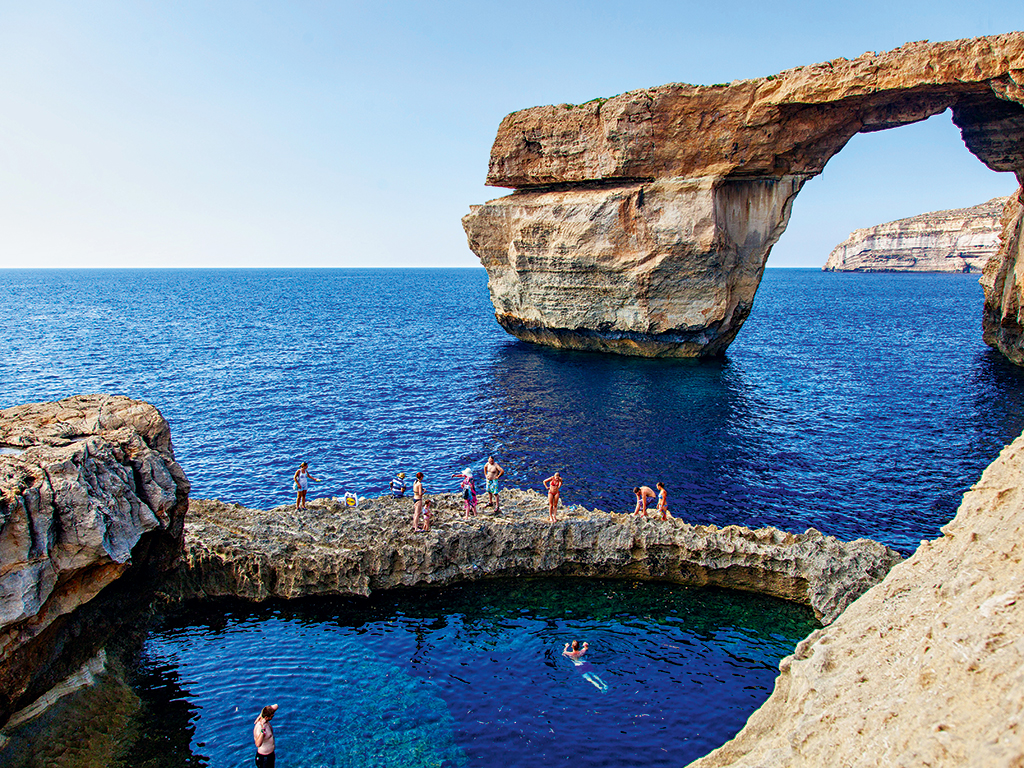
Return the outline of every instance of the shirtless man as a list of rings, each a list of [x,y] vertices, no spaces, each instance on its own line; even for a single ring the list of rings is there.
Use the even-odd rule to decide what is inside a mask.
[[[255,762],[256,768],[275,768],[275,741],[271,721],[279,707],[278,703],[264,707],[254,724],[253,734],[257,751]]]
[[[505,473],[504,469],[494,461],[493,455],[488,460],[484,467],[484,473],[486,480],[486,488],[488,495],[488,501],[486,507],[495,505],[495,514],[500,513],[499,480]]]
[[[657,511],[661,511],[661,520],[666,520],[669,513],[667,507],[667,492],[662,482],[658,481],[656,485],[658,489],[658,502]]]
[[[569,657],[573,662],[577,662],[587,651],[589,647],[588,643],[584,642],[582,648],[580,645],[578,640],[573,640],[571,646],[572,650],[570,650],[570,644],[566,643],[563,651],[563,655]]]
[[[560,489],[563,481],[558,472],[556,471],[553,476],[546,479],[543,482],[544,488],[548,490],[549,512],[549,523],[555,523],[557,519],[556,514],[559,501]]]
[[[424,502],[424,491],[422,483],[424,476],[422,472],[417,472],[415,478],[413,485],[413,494],[414,506],[412,524],[413,522],[413,530],[420,530],[420,521],[423,510]]]
[[[654,490],[647,486],[641,486],[632,488],[637,500],[634,514],[641,514],[646,518],[648,517],[647,512],[647,505],[648,499],[656,499],[657,495]]]

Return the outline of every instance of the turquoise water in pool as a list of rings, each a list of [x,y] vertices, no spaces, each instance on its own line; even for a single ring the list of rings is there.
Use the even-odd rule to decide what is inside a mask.
[[[191,610],[163,620],[148,635],[133,680],[147,707],[140,731],[149,735],[129,750],[138,762],[159,754],[163,765],[241,766],[253,759],[252,724],[264,703],[282,705],[274,721],[279,766],[664,766],[680,766],[727,741],[771,692],[779,660],[816,626],[810,611],[778,600],[740,593],[637,582],[540,579],[475,583],[447,589],[398,591],[366,599],[317,600],[258,607],[232,603]],[[562,654],[565,642],[588,640],[587,666],[578,668]],[[168,754],[169,734],[177,734],[178,748]]]

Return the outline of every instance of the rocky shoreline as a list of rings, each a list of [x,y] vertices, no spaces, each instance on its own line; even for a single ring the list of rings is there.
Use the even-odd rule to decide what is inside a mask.
[[[0,652],[3,719],[38,702],[26,717],[54,702],[72,709],[103,670],[103,642],[135,628],[154,597],[170,607],[192,599],[239,598],[254,601],[315,595],[367,595],[373,590],[536,575],[644,579],[757,591],[810,605],[824,624],[782,661],[773,694],[731,742],[694,763],[698,766],[1017,765],[1024,756],[1019,714],[1024,704],[1024,611],[1019,609],[1024,595],[1024,435],[1008,446],[966,495],[954,520],[907,559],[873,541],[841,542],[813,530],[796,535],[773,529],[703,526],[573,507],[561,510],[557,523],[547,523],[546,499],[533,491],[505,489],[502,513],[463,518],[461,498],[451,493],[432,496],[437,509],[430,533],[411,530],[411,499],[372,498],[353,509],[334,499],[315,500],[300,514],[289,505],[262,511],[216,501],[188,500],[188,484],[174,460],[168,427],[154,407],[124,398],[93,396],[0,411],[0,446],[17,448],[0,456],[2,586]]]
[[[252,600],[323,595],[368,595],[372,591],[402,586],[436,586],[477,579],[543,575],[656,580],[699,586],[710,585],[758,592],[809,605],[824,625],[834,620],[853,600],[878,581],[902,558],[894,551],[867,538],[845,543],[812,529],[796,535],[773,528],[757,529],[692,525],[681,520],[608,513],[576,506],[561,509],[557,524],[547,523],[547,498],[530,490],[504,489],[500,516],[487,510],[475,517],[463,518],[461,497],[451,493],[430,496],[437,510],[429,533],[411,530],[411,500],[386,497],[367,500],[354,509],[332,499],[314,499],[303,512],[288,505],[265,511],[215,501],[192,500],[185,530],[185,545],[180,567],[164,587],[168,600],[232,596]]]

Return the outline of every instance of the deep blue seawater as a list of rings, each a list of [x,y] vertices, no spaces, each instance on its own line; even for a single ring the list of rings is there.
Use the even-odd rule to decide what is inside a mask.
[[[962,494],[1024,425],[1024,373],[980,342],[981,289],[972,275],[852,275],[768,269],[749,319],[725,358],[703,362],[635,359],[541,349],[515,341],[495,324],[483,270],[0,271],[0,330],[7,346],[0,360],[0,407],[90,392],[120,393],[156,403],[171,424],[177,455],[199,496],[266,508],[291,501],[291,474],[303,459],[322,480],[312,495],[380,494],[395,471],[425,471],[428,491],[455,490],[449,475],[495,454],[513,485],[532,487],[559,469],[565,502],[617,511],[633,509],[632,485],[665,482],[674,514],[693,522],[819,530],[846,539],[868,535],[908,553],[952,518]],[[151,631],[133,673],[146,715],[133,731],[161,734],[160,723],[174,723],[163,742],[141,739],[132,750],[181,747],[165,765],[240,765],[249,760],[251,722],[266,696],[282,699],[279,744],[290,765],[681,765],[728,740],[769,693],[778,662],[812,626],[806,610],[755,596],[620,582],[528,582],[337,601],[226,609],[170,617]],[[560,656],[561,644],[575,636],[590,640],[593,669],[609,686],[603,694]]]
[[[981,290],[974,275],[836,274],[810,270],[767,270],[750,317],[724,359],[705,362],[647,360],[543,349],[515,341],[495,325],[483,270],[0,271],[0,331],[8,346],[0,361],[0,407],[88,392],[120,393],[154,402],[169,420],[179,460],[193,484],[193,494],[265,508],[291,500],[291,474],[303,459],[323,482],[312,495],[379,494],[395,471],[425,471],[428,491],[454,490],[450,475],[468,465],[480,467],[491,452],[508,471],[508,483],[535,488],[556,469],[563,473],[565,501],[616,511],[633,509],[632,486],[665,482],[674,513],[692,522],[776,526],[798,532],[810,526],[843,539],[870,536],[908,553],[952,517],[961,496],[1004,445],[1024,430],[1024,375],[980,340]]]

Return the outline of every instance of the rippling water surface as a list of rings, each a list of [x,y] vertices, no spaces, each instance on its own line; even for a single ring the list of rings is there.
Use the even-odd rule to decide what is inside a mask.
[[[170,618],[150,634],[136,675],[150,721],[159,722],[181,701],[191,710],[192,747],[171,757],[160,734],[137,741],[130,751],[137,762],[152,757],[179,764],[240,765],[251,757],[251,722],[270,696],[283,706],[274,721],[282,764],[308,766],[624,766],[680,766],[727,740],[771,691],[779,660],[816,625],[808,610],[775,600],[737,593],[625,582],[521,580],[468,585],[452,589],[390,593],[365,601],[319,601],[260,608],[237,606]],[[576,637],[590,642],[589,666],[577,668],[561,655],[564,644]]]
[[[515,485],[534,487],[557,468],[567,480],[562,495],[569,502],[619,511],[632,508],[631,486],[665,481],[675,513],[695,522],[769,524],[796,531],[811,526],[843,538],[870,536],[908,552],[952,517],[961,495],[1005,444],[1024,429],[1023,375],[980,341],[981,289],[972,275],[863,275],[768,269],[749,319],[724,359],[701,363],[636,359],[546,350],[517,342],[495,325],[483,270],[77,271],[0,271],[0,330],[10,347],[0,361],[0,406],[96,391],[127,394],[154,402],[171,422],[176,449],[197,497],[214,497],[264,508],[289,501],[291,473],[302,459],[325,481],[313,494],[381,493],[393,471],[426,471],[428,490],[449,490],[447,476],[494,453]]]
[[[122,393],[155,403],[171,423],[178,458],[193,484],[193,494],[267,508],[291,500],[291,474],[302,459],[322,481],[312,495],[378,494],[395,471],[425,471],[428,491],[451,490],[449,474],[495,454],[513,485],[536,488],[553,470],[563,473],[565,501],[616,511],[632,509],[631,486],[664,481],[674,513],[693,522],[818,529],[845,539],[869,535],[908,553],[952,517],[962,494],[1004,445],[1024,429],[1024,375],[980,342],[981,291],[974,277],[958,275],[842,275],[809,270],[767,270],[751,317],[724,359],[701,362],[634,359],[540,349],[512,340],[495,324],[482,270],[0,271],[0,331],[8,346],[0,360],[0,407],[88,392]],[[260,608],[222,607],[169,619],[152,631],[131,671],[135,694],[111,693],[97,714],[77,703],[87,733],[106,738],[81,765],[145,765],[241,765],[249,760],[251,719],[267,697],[280,698],[279,743],[288,765],[681,765],[728,740],[769,693],[778,662],[812,626],[804,610],[752,596],[623,583],[524,583]],[[563,642],[577,636],[592,642],[591,664],[608,691],[601,691],[559,655]]]

